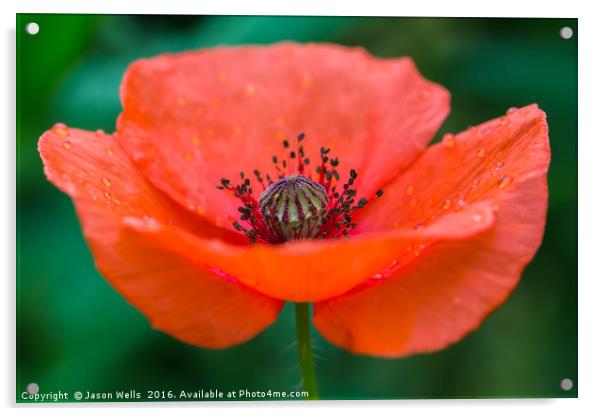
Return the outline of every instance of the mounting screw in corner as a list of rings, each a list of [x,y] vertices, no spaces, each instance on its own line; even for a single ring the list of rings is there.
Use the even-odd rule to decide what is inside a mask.
[[[573,36],[573,31],[571,27],[569,27],[567,26],[560,29],[560,37],[567,40],[572,38]]]
[[[29,383],[26,387],[26,392],[33,395],[39,393],[39,386],[37,383],[33,382],[31,383]]]
[[[569,391],[572,390],[573,386],[573,381],[569,378],[565,378],[561,380],[560,385],[561,389],[565,391]]]
[[[26,24],[25,29],[26,33],[33,36],[38,34],[40,29],[39,25],[35,22],[31,22]]]

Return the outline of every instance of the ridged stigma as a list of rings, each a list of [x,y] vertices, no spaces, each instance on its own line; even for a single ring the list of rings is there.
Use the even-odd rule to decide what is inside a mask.
[[[261,195],[259,201],[259,208],[264,217],[266,224],[270,227],[272,232],[279,235],[285,240],[293,240],[313,238],[318,231],[324,219],[329,199],[327,192],[323,186],[304,176],[295,174],[282,178],[268,187]]]

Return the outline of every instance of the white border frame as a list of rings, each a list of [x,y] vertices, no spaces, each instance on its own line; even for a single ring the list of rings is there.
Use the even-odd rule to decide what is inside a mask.
[[[2,3],[1,19],[3,26],[1,90],[8,94],[0,102],[0,124],[5,132],[0,153],[2,177],[0,182],[2,234],[0,254],[0,263],[4,268],[2,297],[1,344],[4,374],[0,381],[0,405],[9,408],[8,413],[51,414],[126,414],[163,415],[172,409],[184,414],[214,413],[239,414],[244,407],[245,414],[281,414],[284,407],[287,414],[330,413],[333,407],[352,414],[363,414],[371,407],[381,413],[423,415],[482,415],[486,412],[488,416],[503,415],[516,411],[550,415],[585,414],[599,413],[602,408],[600,403],[602,340],[600,328],[602,284],[602,268],[599,261],[602,211],[600,195],[602,179],[602,134],[596,130],[598,120],[602,115],[600,79],[602,72],[600,40],[602,36],[601,16],[593,2],[576,2],[508,0],[493,2],[463,0],[445,1],[423,0],[416,2],[396,2],[389,0],[371,0],[365,3],[340,0],[284,2],[280,0],[224,1],[172,0],[168,1],[126,2],[122,0],[105,0],[101,3],[72,0],[22,0],[19,5]],[[16,13],[91,13],[166,14],[311,15],[491,17],[576,17],[580,20],[576,32],[579,43],[579,228],[579,375],[578,382],[580,399],[461,400],[393,401],[347,401],[304,403],[148,403],[80,405],[66,404],[42,407],[15,404],[15,197],[16,193],[15,136],[15,17]]]

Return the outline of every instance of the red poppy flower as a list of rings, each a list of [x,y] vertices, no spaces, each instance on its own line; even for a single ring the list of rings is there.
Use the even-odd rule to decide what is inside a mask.
[[[426,147],[449,111],[449,92],[421,77],[410,58],[376,59],[361,49],[329,45],[299,45],[287,43],[263,47],[225,47],[140,60],[128,67],[121,88],[123,108],[114,134],[84,131],[58,124],[40,137],[39,149],[48,179],[72,198],[99,270],[123,296],[149,318],[153,326],[187,342],[207,348],[222,348],[246,341],[275,321],[284,301],[314,303],[314,323],[321,334],[332,343],[357,353],[394,357],[440,349],[462,338],[507,298],[542,241],[547,203],[547,172],[550,156],[545,114],[532,104]]]

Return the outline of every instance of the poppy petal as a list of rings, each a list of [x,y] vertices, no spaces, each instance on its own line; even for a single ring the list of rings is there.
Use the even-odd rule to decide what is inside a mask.
[[[529,106],[448,139],[454,142],[434,145],[400,178],[388,186],[386,192],[395,195],[405,206],[411,198],[418,198],[417,208],[429,198],[437,201],[437,208],[423,208],[420,214],[407,210],[407,219],[391,218],[393,209],[374,206],[370,213],[377,223],[373,229],[394,226],[398,220],[403,228],[420,221],[425,223],[425,229],[442,214],[447,199],[453,200],[455,210],[460,197],[467,202],[457,213],[463,212],[476,204],[489,203],[497,215],[492,227],[467,238],[456,240],[442,240],[429,246],[412,262],[392,271],[372,285],[365,285],[339,297],[315,304],[314,321],[317,328],[330,342],[357,353],[391,357],[399,357],[415,353],[435,351],[457,341],[476,328],[491,311],[503,302],[518,282],[523,269],[535,254],[543,235],[547,205],[547,170],[550,158],[547,124],[543,113],[534,106]],[[408,186],[415,186],[412,195],[407,195]]]
[[[208,239],[223,239],[235,245],[239,237],[190,213],[158,192],[134,166],[111,135],[89,132],[58,125],[42,135],[38,145],[48,179],[73,199],[87,240],[92,250],[98,269],[123,296],[149,318],[153,326],[189,343],[211,348],[225,347],[246,341],[274,321],[282,306],[282,302],[269,298],[246,287],[221,274],[216,274],[162,248],[143,236],[131,232],[131,217],[152,218],[159,224],[183,230]]]
[[[358,212],[355,234],[380,232],[398,228],[419,228],[427,225],[446,213],[462,209],[476,201],[487,200],[505,192],[516,181],[530,175],[541,175],[546,173],[550,157],[545,114],[534,105],[512,110],[506,115],[471,128],[456,135],[447,134],[441,143],[429,147],[414,164],[385,187],[383,196]]]
[[[277,177],[271,157],[287,156],[282,144],[284,139],[293,140],[302,131],[307,137],[303,143],[306,155],[313,162],[308,169],[314,171],[319,161],[321,146],[331,148],[340,161],[339,170],[343,177],[353,167],[361,175],[356,183],[360,194],[369,195],[414,160],[425,147],[449,111],[449,94],[445,89],[422,78],[410,58],[376,59],[362,49],[330,45],[302,45],[285,43],[264,47],[222,47],[204,51],[161,56],[137,61],[128,68],[122,84],[121,94],[124,110],[118,121],[119,140],[137,165],[154,185],[188,208],[228,227],[238,216],[238,200],[215,188],[222,178],[237,179],[241,171],[252,177],[254,170]]]
[[[180,229],[156,225],[156,221],[139,221],[130,225],[139,233],[144,233],[158,245],[193,262],[221,273],[226,273],[258,291],[275,298],[297,302],[322,300],[339,295],[362,283],[375,274],[394,263],[402,263],[414,257],[415,245],[435,241],[444,238],[460,238],[480,232],[494,224],[493,212],[487,204],[474,204],[469,210],[449,214],[422,231],[400,230],[373,236],[366,236],[347,241],[335,240],[308,241],[277,246],[257,245],[250,247],[237,247],[214,240],[201,239]]]

